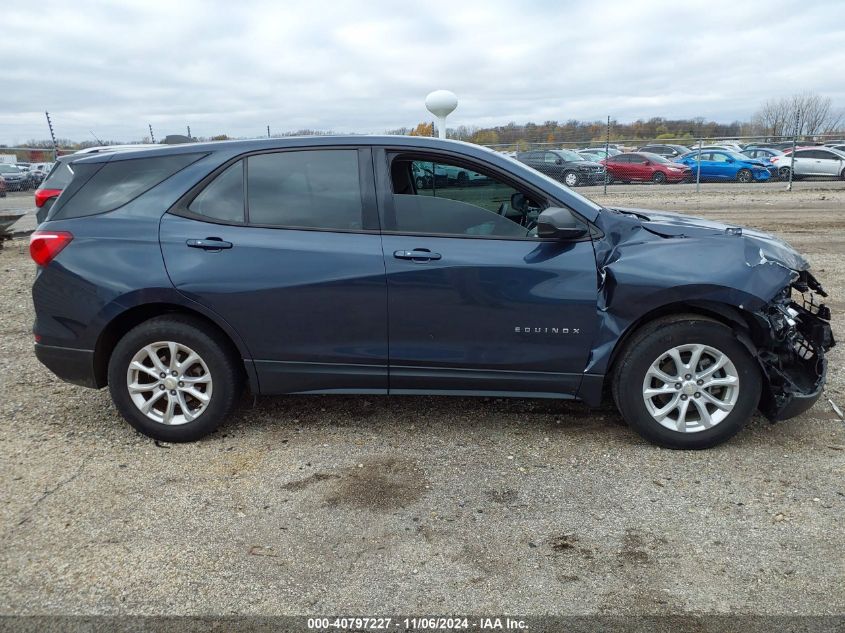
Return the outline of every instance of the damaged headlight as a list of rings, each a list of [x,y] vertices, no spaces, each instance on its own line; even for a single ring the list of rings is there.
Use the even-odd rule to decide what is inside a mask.
[[[827,367],[825,352],[835,345],[830,324],[830,310],[820,300],[828,295],[808,271],[798,271],[789,286],[781,290],[757,315],[763,327],[758,342],[757,356],[768,382],[759,408],[772,420],[776,420],[794,416],[812,406],[823,386]]]

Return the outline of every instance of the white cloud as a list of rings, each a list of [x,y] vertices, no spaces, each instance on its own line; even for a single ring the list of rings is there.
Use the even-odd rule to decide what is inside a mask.
[[[195,135],[261,136],[268,124],[277,132],[307,128],[374,133],[431,119],[422,104],[426,92],[441,87],[455,91],[462,101],[451,122],[466,125],[548,120],[700,116],[726,121],[746,118],[766,99],[809,89],[831,97],[839,108],[845,106],[845,3],[771,0],[764,4],[718,0],[707,2],[517,2],[465,0],[459,3],[340,2],[217,2],[152,0],[119,4],[79,0],[71,3],[40,0],[36,3],[12,2],[5,7],[0,48],[4,74],[0,88],[0,142],[13,143],[48,136],[43,111],[50,110],[59,137],[89,139],[91,130],[102,139],[140,140],[151,122],[158,136],[182,132],[189,123]]]

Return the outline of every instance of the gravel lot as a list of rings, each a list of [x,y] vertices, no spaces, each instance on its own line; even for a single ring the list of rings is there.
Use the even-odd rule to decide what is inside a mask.
[[[118,417],[106,393],[65,385],[40,365],[32,355],[30,286],[35,272],[22,239],[1,250],[0,329],[0,476],[4,483],[0,500],[0,614],[388,614],[392,613],[651,614],[670,613],[845,614],[845,426],[825,399],[803,417],[773,426],[759,418],[726,446],[688,454],[652,447],[626,428],[612,407],[589,410],[579,404],[524,400],[423,398],[287,397],[246,400],[233,420],[208,439],[191,445],[160,445],[137,434]],[[774,231],[806,254],[829,293],[839,339],[845,334],[845,189],[834,183],[799,183],[800,191],[787,194],[781,186],[716,187],[696,196],[690,187],[612,186],[607,198],[596,188],[580,190],[606,205],[668,208]],[[827,396],[845,408],[845,355],[842,344],[832,352]]]

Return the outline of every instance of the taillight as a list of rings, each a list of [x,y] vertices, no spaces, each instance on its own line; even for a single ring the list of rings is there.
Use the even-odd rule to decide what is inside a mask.
[[[36,264],[40,266],[45,266],[51,262],[73,239],[73,235],[69,232],[63,231],[35,231],[30,238],[30,253],[31,257]]]
[[[35,201],[36,207],[40,208],[51,198],[59,196],[63,190],[57,189],[38,189],[35,193]]]

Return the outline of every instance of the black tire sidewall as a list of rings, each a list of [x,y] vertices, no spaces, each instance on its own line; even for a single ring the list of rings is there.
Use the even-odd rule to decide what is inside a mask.
[[[230,352],[216,340],[213,334],[199,324],[177,317],[159,317],[143,323],[126,334],[115,347],[109,361],[108,374],[109,388],[113,402],[126,421],[141,433],[158,440],[173,442],[194,441],[214,431],[233,408],[240,389],[240,377]],[[128,365],[135,354],[146,345],[157,341],[173,341],[184,344],[198,353],[206,364],[213,379],[213,390],[211,399],[205,410],[197,419],[182,425],[164,425],[146,417],[131,400],[126,383]]]
[[[615,386],[618,406],[628,424],[647,440],[664,447],[682,449],[703,449],[722,443],[740,431],[756,409],[759,401],[761,385],[760,369],[748,351],[734,336],[731,330],[722,324],[703,320],[685,320],[667,324],[651,331],[629,348],[615,377],[617,382]],[[670,430],[654,420],[647,410],[642,394],[642,384],[647,371],[656,358],[675,346],[695,343],[708,345],[726,354],[733,363],[739,375],[740,389],[738,400],[728,417],[710,429],[693,433],[684,433]]]
[[[656,184],[662,184],[666,182],[666,175],[661,172],[656,172],[652,177],[652,181]]]

